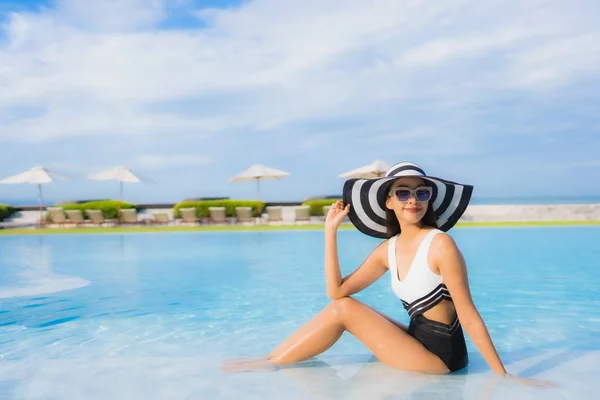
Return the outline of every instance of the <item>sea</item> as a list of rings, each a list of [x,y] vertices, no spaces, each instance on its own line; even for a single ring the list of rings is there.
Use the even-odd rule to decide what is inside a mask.
[[[534,196],[512,197],[478,197],[474,196],[471,200],[470,205],[522,205],[545,204],[591,204],[600,203],[600,195],[598,196]],[[40,201],[36,198],[0,198],[0,204],[7,204],[15,206],[37,206]],[[61,200],[51,199],[44,199],[44,204],[54,204]]]

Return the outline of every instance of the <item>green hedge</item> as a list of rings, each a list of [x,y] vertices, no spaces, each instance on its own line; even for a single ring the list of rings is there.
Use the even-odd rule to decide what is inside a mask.
[[[257,217],[261,215],[265,206],[265,202],[250,200],[207,200],[205,201],[182,201],[176,204],[173,209],[173,214],[174,218],[181,218],[181,213],[179,210],[182,208],[196,208],[196,216],[205,218],[209,216],[209,207],[225,207],[226,211],[226,216],[230,217],[234,215],[234,209],[237,207],[251,207],[253,216]]]
[[[87,214],[84,210],[90,209],[99,210],[103,211],[104,218],[111,219],[117,218],[119,209],[129,209],[133,208],[137,209],[138,207],[133,204],[121,201],[113,200],[99,200],[97,201],[92,201],[84,203],[72,204],[61,204],[56,206],[62,207],[65,210],[81,210],[83,213],[85,218],[87,218]]]
[[[309,200],[302,203],[303,206],[310,206],[310,216],[323,216],[323,206],[329,206],[333,204],[340,199],[320,199],[316,200]]]
[[[2,204],[0,204],[0,221],[2,221],[6,218],[7,218],[15,212],[15,208],[11,206]]]

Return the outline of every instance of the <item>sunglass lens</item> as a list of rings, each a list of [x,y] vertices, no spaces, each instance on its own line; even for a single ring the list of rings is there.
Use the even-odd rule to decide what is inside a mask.
[[[411,192],[408,190],[397,190],[396,192],[396,196],[399,201],[404,202],[408,201],[408,200],[410,197]]]
[[[416,191],[416,197],[418,201],[427,201],[430,199],[431,193],[429,190],[423,189],[421,189]]]

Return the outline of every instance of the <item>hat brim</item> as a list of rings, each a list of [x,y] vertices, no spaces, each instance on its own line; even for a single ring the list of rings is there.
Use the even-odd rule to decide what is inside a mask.
[[[402,176],[391,176],[374,179],[350,179],[345,182],[343,190],[343,202],[351,205],[348,217],[358,230],[370,236],[381,238],[387,238],[386,217],[386,209],[385,204],[389,188],[393,182]],[[430,183],[433,190],[432,197],[429,202],[429,206],[433,208],[437,226],[442,231],[447,231],[455,225],[466,210],[472,196],[473,186],[458,183],[431,176],[417,176]]]

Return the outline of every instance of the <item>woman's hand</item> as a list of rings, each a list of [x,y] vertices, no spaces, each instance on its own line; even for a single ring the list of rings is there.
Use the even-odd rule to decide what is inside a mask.
[[[507,373],[504,377],[505,379],[524,385],[531,387],[542,388],[555,388],[558,386],[551,382],[547,381],[525,378],[518,377]]]
[[[326,217],[325,225],[326,229],[331,230],[337,230],[337,229],[348,214],[350,209],[350,205],[349,204],[344,207],[343,200],[339,200],[331,206]]]

